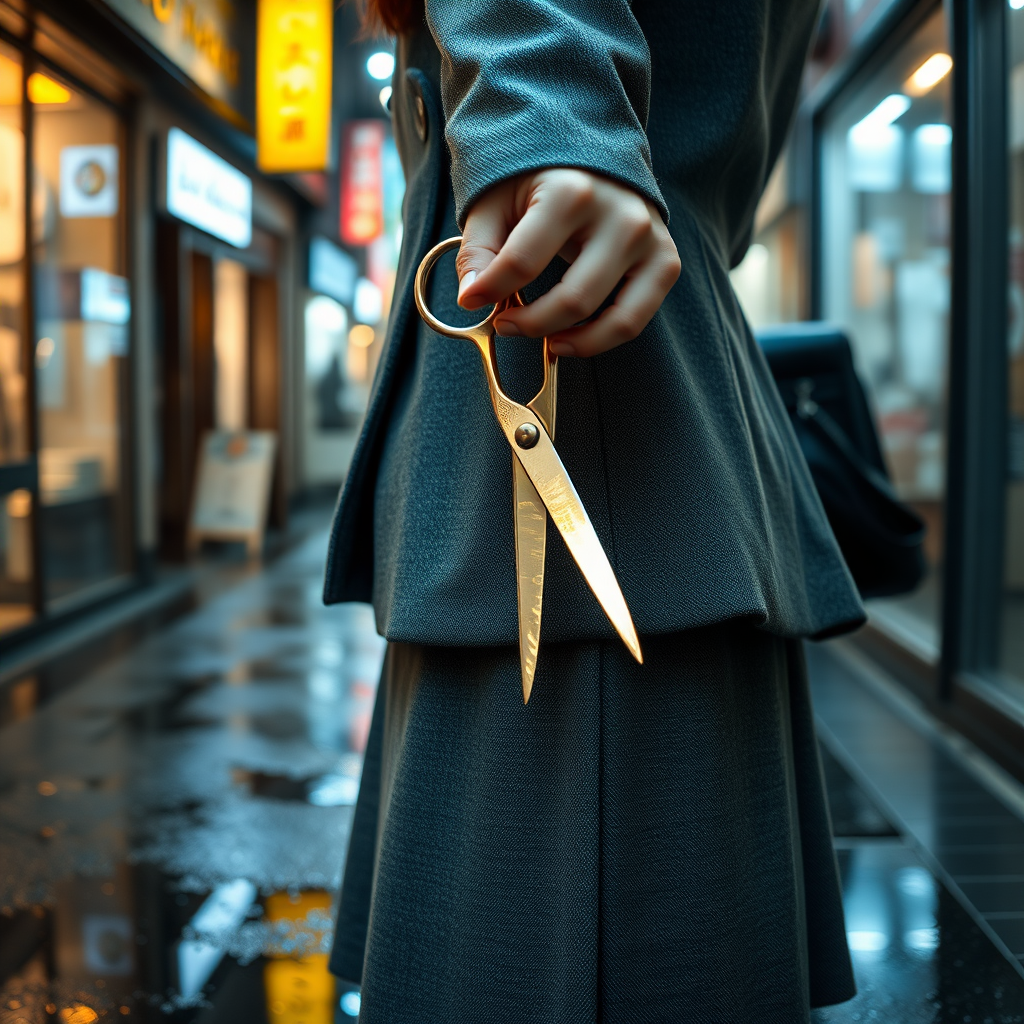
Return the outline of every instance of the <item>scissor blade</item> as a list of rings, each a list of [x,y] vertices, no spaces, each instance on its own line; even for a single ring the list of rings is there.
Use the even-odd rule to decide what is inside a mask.
[[[584,507],[548,435],[542,431],[536,445],[528,450],[513,446],[514,453],[522,463],[588,584],[618,634],[638,662],[642,663],[642,653],[629,610],[611,566]]]
[[[515,506],[515,532],[520,650],[524,704],[529,702],[537,664],[542,613],[546,535],[546,511],[537,491],[519,460],[513,456],[513,475]]]

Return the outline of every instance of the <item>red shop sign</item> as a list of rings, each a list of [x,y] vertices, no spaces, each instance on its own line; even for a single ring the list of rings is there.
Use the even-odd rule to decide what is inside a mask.
[[[384,229],[383,176],[382,153],[385,136],[385,126],[381,120],[351,121],[345,128],[342,166],[340,232],[342,240],[349,245],[366,245],[381,235]]]

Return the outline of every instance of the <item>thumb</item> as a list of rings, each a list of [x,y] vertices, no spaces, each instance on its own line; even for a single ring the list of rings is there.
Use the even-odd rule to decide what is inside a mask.
[[[464,308],[472,310],[486,304],[488,300],[474,288],[476,280],[495,258],[508,235],[508,227],[503,203],[494,201],[497,197],[486,194],[476,202],[467,215],[462,241],[456,260],[456,267],[459,279],[458,304]]]

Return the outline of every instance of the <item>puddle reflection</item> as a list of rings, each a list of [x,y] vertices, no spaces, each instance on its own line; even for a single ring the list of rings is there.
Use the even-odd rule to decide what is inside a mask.
[[[838,857],[843,883],[848,935],[859,993],[855,999],[843,1005],[817,1011],[813,1019],[820,1024],[846,1024],[875,1020],[888,1024],[1021,1024],[1024,1020],[1024,981],[955,899],[903,844],[895,841],[839,840]]]
[[[326,541],[321,536],[280,562],[46,703],[7,717],[0,741],[0,1024],[116,1019],[207,1024],[308,1024],[352,1020],[359,993],[337,988],[326,967],[333,926],[332,902],[340,877],[383,649],[369,609],[359,606],[325,609],[317,591]]]

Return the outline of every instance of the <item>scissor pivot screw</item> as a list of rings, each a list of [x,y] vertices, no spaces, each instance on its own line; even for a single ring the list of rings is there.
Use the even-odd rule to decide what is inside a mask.
[[[522,424],[515,429],[514,437],[517,445],[523,449],[531,449],[536,445],[539,439],[539,431],[535,425],[527,422]]]

